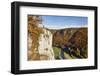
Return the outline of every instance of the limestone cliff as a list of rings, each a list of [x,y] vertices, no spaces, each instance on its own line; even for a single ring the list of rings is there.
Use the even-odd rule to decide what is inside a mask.
[[[52,35],[50,31],[44,28],[43,27],[42,22],[41,24],[41,20],[39,16],[28,16],[28,60],[50,60],[54,59],[54,53],[52,47]]]
[[[54,53],[52,47],[52,33],[46,29],[43,29],[43,32],[45,33],[40,34],[39,41],[38,51],[39,51],[41,61],[42,60],[46,60],[44,59],[49,60],[55,59],[54,58]]]

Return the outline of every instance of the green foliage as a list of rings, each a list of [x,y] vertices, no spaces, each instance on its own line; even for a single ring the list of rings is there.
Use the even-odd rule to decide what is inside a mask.
[[[61,49],[56,47],[53,47],[54,55],[55,55],[55,59],[59,59],[59,56]]]

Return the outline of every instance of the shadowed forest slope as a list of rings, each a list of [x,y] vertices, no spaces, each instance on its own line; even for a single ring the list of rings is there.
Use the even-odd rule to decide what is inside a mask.
[[[72,51],[72,53],[71,54],[78,57],[79,58],[87,58],[87,54],[88,42],[87,43],[88,39],[87,35],[88,33],[88,29],[84,27],[85,28],[69,28],[57,30],[54,30],[48,29],[52,32],[53,36],[53,47],[60,48],[61,51],[61,48],[66,47],[64,48],[69,47]]]

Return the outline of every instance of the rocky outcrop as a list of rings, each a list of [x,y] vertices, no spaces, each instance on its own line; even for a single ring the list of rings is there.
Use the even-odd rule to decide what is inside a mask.
[[[39,40],[39,44],[38,49],[41,61],[42,60],[50,60],[54,59],[54,53],[52,47],[52,33],[49,31],[45,29],[43,29],[43,33],[41,34],[40,35]]]
[[[52,47],[52,35],[50,31],[44,28],[43,27],[42,22],[41,24],[41,20],[39,16],[28,16],[28,60],[53,60],[54,58],[54,53]]]

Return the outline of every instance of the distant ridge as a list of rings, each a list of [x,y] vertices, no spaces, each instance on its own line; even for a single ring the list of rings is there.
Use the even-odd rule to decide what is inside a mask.
[[[55,29],[56,30],[69,28],[87,28],[89,26],[85,25],[67,25],[63,27],[64,26],[56,26],[51,25],[47,26],[44,26],[45,28],[50,29]]]

